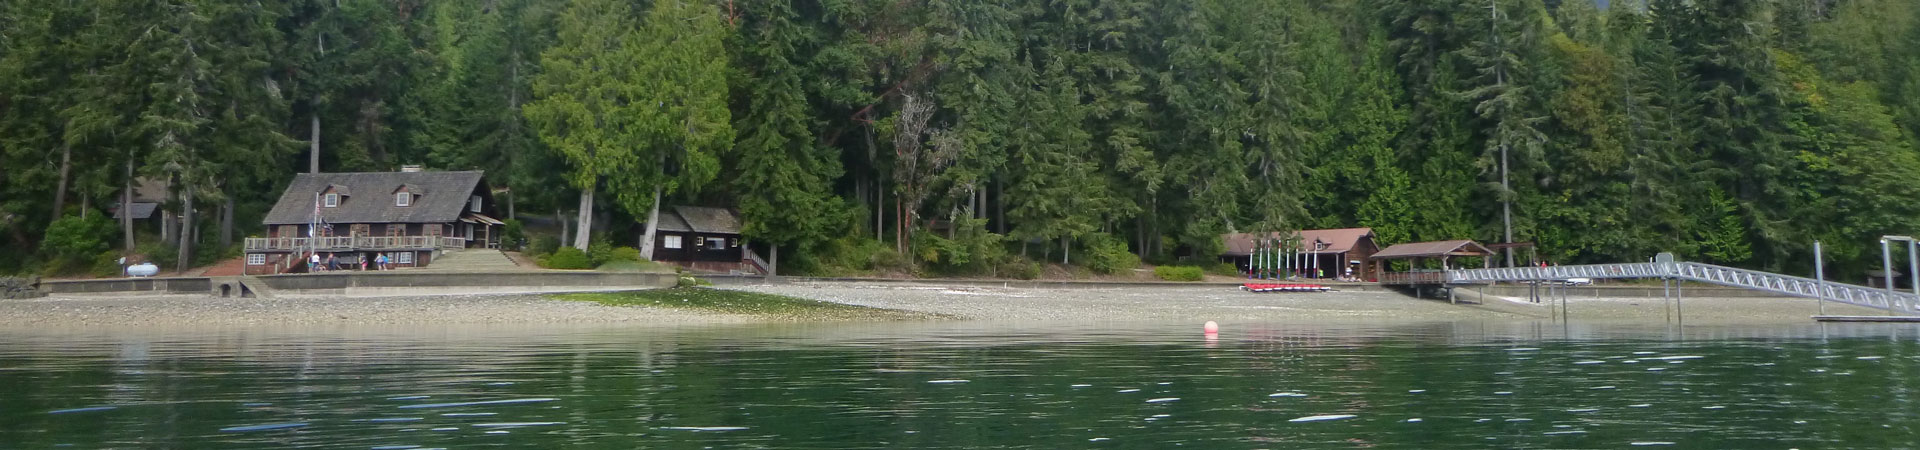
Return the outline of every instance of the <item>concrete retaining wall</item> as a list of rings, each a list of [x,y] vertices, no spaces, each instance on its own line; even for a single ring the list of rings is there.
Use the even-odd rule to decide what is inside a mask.
[[[50,294],[82,294],[127,292],[150,293],[201,294],[209,292],[212,286],[210,279],[203,277],[181,277],[179,278],[132,278],[89,280],[46,280],[41,283],[40,290]]]
[[[349,272],[262,276],[256,277],[281,295],[422,295],[445,294],[496,294],[620,290],[672,287],[678,279],[674,274],[648,273],[610,273],[583,271],[413,273],[397,272]]]
[[[642,273],[562,272],[489,272],[423,273],[395,272],[347,272],[260,276],[256,278],[281,295],[387,295],[498,294],[623,290],[671,287],[677,282],[676,274]],[[39,289],[50,294],[217,294],[213,279],[204,277],[158,278],[44,281]]]

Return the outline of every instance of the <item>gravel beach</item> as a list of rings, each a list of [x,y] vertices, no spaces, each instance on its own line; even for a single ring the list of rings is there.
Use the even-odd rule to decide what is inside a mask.
[[[296,325],[333,324],[500,324],[523,323],[623,323],[646,324],[740,323],[756,322],[758,318],[654,308],[611,307],[593,303],[555,300],[539,295],[463,295],[353,298],[319,297],[266,299],[171,295],[138,297],[104,297],[82,296],[0,301],[0,326],[156,326],[199,325],[218,326],[279,324]]]
[[[1391,292],[1253,293],[1222,285],[1056,289],[949,286],[932,283],[833,282],[823,283],[727,286],[718,288],[781,295],[860,306],[935,314],[955,320],[1084,322],[1095,321],[1287,321],[1310,320],[1524,321],[1549,320],[1556,307],[1488,296],[1483,304],[1448,304],[1445,300],[1417,299]],[[806,320],[683,309],[603,305],[591,302],[557,300],[543,295],[466,295],[367,297],[221,298],[176,295],[135,297],[79,296],[0,301],[0,327],[63,326],[136,326],[390,324],[519,324],[574,323],[669,325],[790,322]],[[1792,298],[1686,298],[1683,305],[1686,323],[1808,323],[1819,307],[1813,300]],[[1661,323],[1668,319],[1660,298],[1575,298],[1568,307],[1574,320]],[[1885,315],[1882,311],[1829,303],[1828,315]]]
[[[941,286],[936,284],[812,283],[807,284],[731,286],[726,288],[866,306],[936,313],[971,319],[1013,321],[1136,321],[1193,320],[1248,321],[1321,320],[1547,320],[1554,316],[1553,306],[1489,297],[1483,305],[1464,302],[1455,306],[1442,299],[1419,299],[1393,292],[1248,293],[1231,286],[1201,285],[1186,287],[1131,287],[1104,289],[1032,289]],[[1809,298],[1704,298],[1684,298],[1684,319],[1689,323],[1810,323],[1819,305]],[[1621,321],[1659,323],[1668,320],[1659,298],[1569,298],[1573,321]],[[1829,303],[1827,315],[1885,315],[1884,311]]]

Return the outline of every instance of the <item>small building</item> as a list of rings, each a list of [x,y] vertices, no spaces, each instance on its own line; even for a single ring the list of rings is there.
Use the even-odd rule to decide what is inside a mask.
[[[1384,284],[1438,284],[1444,282],[1444,270],[1460,267],[1466,258],[1476,258],[1483,267],[1491,268],[1497,253],[1472,240],[1448,240],[1397,244],[1375,253],[1370,259],[1376,260],[1374,279]],[[1385,269],[1389,260],[1407,260],[1409,268],[1408,272],[1388,273]]]
[[[1253,266],[1290,268],[1293,275],[1309,278],[1338,278],[1346,276],[1345,270],[1351,268],[1354,277],[1363,277],[1372,272],[1372,255],[1380,250],[1370,227],[1333,229],[1303,230],[1292,233],[1236,233],[1223,236],[1225,250],[1222,254],[1222,259],[1235,265],[1244,271],[1252,270]],[[1255,261],[1256,251],[1264,258],[1278,258],[1280,261]]]
[[[160,206],[167,200],[168,186],[164,179],[148,177],[138,177],[133,184],[131,207],[124,209],[120,207],[119,196],[115,196],[115,200],[109,207],[111,216],[116,222],[122,219],[124,214],[131,214],[131,220],[136,223],[151,220],[150,225],[157,230],[159,225],[157,217],[163,215],[160,210]]]
[[[662,206],[653,244],[653,260],[697,270],[720,272],[746,271],[763,273],[764,262],[757,265],[758,257],[742,243],[739,219],[733,211],[725,208],[686,206]]]
[[[437,251],[461,248],[497,248],[504,223],[492,217],[494,205],[481,171],[427,172],[410,167],[400,172],[298,174],[262,222],[268,227],[267,237],[245,239],[246,274],[263,274],[308,271],[304,259],[308,254],[318,254],[324,262],[330,255],[343,268],[358,269],[361,257],[369,261],[384,253],[393,267],[423,267],[429,265]]]

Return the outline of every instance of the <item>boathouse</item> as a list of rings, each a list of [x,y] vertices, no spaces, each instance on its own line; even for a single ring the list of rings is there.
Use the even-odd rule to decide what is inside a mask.
[[[1296,277],[1326,279],[1346,277],[1346,272],[1350,267],[1355,278],[1363,278],[1373,271],[1371,256],[1380,250],[1370,227],[1333,229],[1303,230],[1291,233],[1238,233],[1223,235],[1225,249],[1221,256],[1222,260],[1234,264],[1245,272],[1257,267],[1285,267]],[[1256,254],[1261,258],[1278,258],[1278,261],[1256,261]]]
[[[1462,267],[1462,263],[1477,263],[1490,269],[1493,265],[1495,252],[1472,240],[1448,240],[1397,244],[1372,255],[1371,259],[1375,261],[1375,280],[1384,284],[1439,284],[1444,282],[1445,269]],[[1388,261],[1407,260],[1408,271],[1400,272],[1388,272]]]

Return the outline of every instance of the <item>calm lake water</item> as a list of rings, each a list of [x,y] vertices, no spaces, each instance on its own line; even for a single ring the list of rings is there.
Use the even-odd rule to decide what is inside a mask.
[[[641,328],[559,326],[527,327],[268,329],[152,331],[0,331],[0,448],[217,448],[306,447],[382,449],[504,447],[700,448],[1450,448],[1909,448],[1920,446],[1920,326],[1850,325],[1675,329],[1616,325],[1471,322],[1322,324],[1228,323],[1218,341],[1203,340],[1197,324],[1108,324],[1043,328],[1028,324],[961,323]]]

